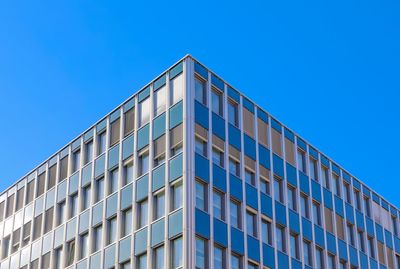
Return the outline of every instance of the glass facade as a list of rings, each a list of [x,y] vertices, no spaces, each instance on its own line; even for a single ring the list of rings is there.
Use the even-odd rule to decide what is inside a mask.
[[[190,268],[260,268],[400,268],[399,210],[229,85],[190,56],[180,61],[23,178],[0,195],[0,269],[65,268],[83,269]]]

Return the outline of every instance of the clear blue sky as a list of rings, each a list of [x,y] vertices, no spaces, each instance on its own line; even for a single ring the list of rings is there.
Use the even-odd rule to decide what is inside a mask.
[[[191,54],[294,130],[394,204],[400,206],[400,177],[397,170],[400,165],[400,144],[398,140],[400,129],[400,79],[400,2],[392,0],[384,1],[356,1],[341,0],[337,1],[219,1],[176,2],[164,1],[159,3],[143,4],[138,1],[53,1],[16,3],[12,1],[3,1],[0,5],[0,191],[4,189],[59,149],[162,71],[187,53]]]

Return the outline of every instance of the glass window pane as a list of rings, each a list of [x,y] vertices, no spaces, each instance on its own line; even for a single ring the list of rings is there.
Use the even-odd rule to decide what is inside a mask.
[[[173,258],[172,256],[173,265],[172,267],[173,269],[182,267],[183,265],[183,255],[182,250],[183,252],[182,238],[178,238],[173,241],[172,252]]]
[[[149,122],[150,116],[150,100],[148,97],[145,101],[144,99],[140,104],[139,102],[139,127],[143,126],[144,125]]]
[[[205,240],[202,239],[197,237],[196,240],[196,253],[195,251],[196,256],[195,261],[196,269],[203,269],[208,268],[206,261],[206,245]]]
[[[164,246],[162,246],[155,249],[155,269],[163,269],[165,268],[164,265],[165,264],[164,259]]]
[[[171,105],[175,104],[183,98],[183,75],[178,75],[180,76],[175,77],[170,85],[171,89]]]
[[[173,191],[173,204],[172,211],[177,209],[183,206],[182,193],[182,184],[175,184],[172,189]]]
[[[166,89],[164,85],[163,87],[157,90],[154,94],[154,102],[153,100],[154,106],[154,116],[160,115],[161,113],[165,111],[166,101]]]
[[[195,78],[195,99],[199,102],[203,104],[206,104],[206,95],[205,93],[206,85],[205,81],[202,80],[198,78]]]

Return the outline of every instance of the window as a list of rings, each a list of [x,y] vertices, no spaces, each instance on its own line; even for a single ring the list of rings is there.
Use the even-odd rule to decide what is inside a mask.
[[[218,115],[223,116],[222,94],[219,92],[213,89],[211,93],[212,109],[212,111]]]
[[[148,98],[139,103],[139,127],[143,126],[149,122],[150,116],[150,99]]]
[[[181,208],[183,205],[182,186],[182,184],[181,183],[177,183],[179,184],[174,184],[172,188],[172,211]]]
[[[35,181],[31,180],[33,181],[31,181],[27,184],[26,199],[25,205],[29,204],[33,199],[34,191],[34,187]]]
[[[323,166],[322,165],[322,169],[321,173],[322,177],[322,182],[323,186],[327,189],[330,189],[329,178],[329,171],[327,167]]]
[[[245,179],[246,183],[251,185],[254,186],[255,186],[255,176],[253,172],[247,169],[245,169]]]
[[[311,179],[313,179],[317,181],[318,181],[318,168],[317,161],[315,159],[311,158],[310,159],[310,175]]]
[[[348,223],[347,224],[347,242],[353,246],[355,246],[354,229],[352,224]]]
[[[325,229],[329,232],[333,234],[334,233],[333,229],[334,225],[333,212],[332,210],[326,207],[324,207],[325,223]]]
[[[164,263],[165,265],[164,258],[164,246],[160,246],[155,249],[154,259],[155,257],[154,265],[155,263],[155,269],[164,269]]]
[[[80,150],[76,150],[78,151],[73,152],[72,157],[72,173],[73,173],[79,169],[80,167],[81,154]]]
[[[265,194],[270,195],[270,183],[267,179],[261,178],[260,179],[260,191]]]
[[[316,247],[315,251],[316,265],[316,269],[320,269],[325,268],[324,265],[323,256],[323,252],[321,248],[317,247]]]
[[[341,195],[340,187],[340,183],[339,176],[333,173],[332,176],[333,182],[332,187],[333,185],[333,191],[336,196],[340,197]]]
[[[162,153],[155,156],[154,157],[154,167],[156,167],[161,164],[165,162],[165,151],[162,152]],[[156,148],[157,146],[154,147],[155,150],[154,151],[156,155]],[[173,157],[175,154],[174,155],[170,154],[173,155],[169,157]]]
[[[60,160],[60,169],[59,174],[60,172],[59,179],[60,181],[66,179],[68,175],[68,167],[69,159],[67,155]]]
[[[16,211],[20,210],[24,205],[24,196],[25,188],[23,187],[17,191],[17,195],[16,200],[17,200],[15,210]],[[1,221],[3,216],[4,208],[2,209],[0,209],[0,221]]]
[[[309,266],[312,266],[312,261],[311,246],[309,242],[307,241],[303,241],[303,251],[304,263]]]
[[[364,252],[365,252],[365,248],[364,237],[363,232],[360,230],[357,231],[358,239],[358,246],[359,250],[363,251]]]
[[[196,253],[195,262],[195,268],[198,269],[204,269],[208,268],[207,256],[206,241],[203,239],[199,237],[196,237],[196,250],[195,255]]]
[[[196,181],[196,208],[201,209],[199,210],[207,211],[207,189],[206,184],[203,183],[197,180]]]
[[[120,136],[120,118],[117,119],[110,123],[110,147],[114,145],[119,142]],[[118,115],[120,114],[118,110]]]
[[[298,169],[304,173],[306,173],[306,163],[305,152],[299,149],[298,148],[297,153]]]
[[[131,262],[129,261],[122,263],[120,267],[120,269],[131,269]]]
[[[147,266],[147,255],[145,254],[143,254],[138,257],[138,262],[137,266],[138,264],[137,268],[140,269],[145,269],[149,268]]]
[[[39,269],[39,258],[38,258],[34,260],[30,263],[30,269]]]
[[[100,178],[95,181],[95,203],[103,199],[104,197],[104,178]]]
[[[172,157],[182,152],[183,148],[182,147],[182,143],[178,143],[180,144],[176,144],[172,149],[171,147],[171,156],[169,157]]]
[[[347,267],[346,262],[344,260],[340,260],[339,264],[339,268],[342,269],[346,269]]]
[[[66,203],[67,202],[63,201],[57,204],[57,226],[63,223],[65,219],[65,211]]]
[[[131,133],[134,129],[134,119],[135,109],[133,108],[131,108],[125,112],[124,115],[124,137],[125,137]]]
[[[4,205],[5,207],[5,203],[4,201],[0,203],[0,221],[3,221],[4,219],[4,207],[5,209]]]
[[[149,156],[148,152],[146,152],[140,155],[138,160],[139,164],[139,176],[140,176],[148,172],[149,168]]]
[[[132,209],[129,209],[122,212],[122,222],[121,237],[125,237],[126,236],[132,232]]]
[[[165,214],[165,196],[164,192],[160,192],[154,196],[154,218],[155,220],[160,218],[164,216]]]
[[[290,245],[291,257],[296,259],[299,260],[300,260],[299,246],[298,239],[298,235],[293,233],[291,233],[290,236]]]
[[[241,267],[242,269],[241,260],[240,256],[237,255],[233,253],[231,253],[231,269],[241,269]]]
[[[82,195],[82,211],[83,211],[88,208],[89,208],[91,200],[91,187],[90,185],[83,188],[82,187],[82,192],[81,197]]]
[[[47,190],[48,190],[55,186],[56,182],[57,170],[57,166],[56,164],[52,166],[51,166],[48,171],[48,179]]]
[[[117,217],[114,217],[114,218],[107,220],[107,245],[114,243],[116,241],[117,233]]]
[[[233,101],[228,101],[228,117],[229,123],[237,127],[238,127],[239,123],[238,116],[238,106],[237,104],[232,102]]]
[[[350,186],[349,184],[344,182],[344,189],[345,199],[347,203],[351,204],[351,195]]]
[[[74,261],[75,253],[75,240],[71,240],[73,241],[67,242],[67,247],[66,262],[66,266],[67,266],[71,265]]]
[[[283,194],[282,185],[282,181],[278,178],[274,178],[274,190],[275,200],[280,201],[278,202],[284,203]]]
[[[149,201],[145,200],[139,203],[138,214],[139,219],[138,222],[138,228],[141,228],[147,225],[148,223],[148,202]]]
[[[22,246],[26,246],[30,239],[31,231],[31,221],[27,222],[29,223],[24,224],[23,228],[23,232],[22,236],[23,236]]]
[[[154,108],[154,115],[155,117],[159,115],[163,112],[165,111],[166,103],[166,87],[164,86],[154,92],[154,102],[153,100]]]
[[[54,207],[49,208],[51,209],[46,210],[45,215],[45,221],[44,226],[45,226],[44,230],[44,234],[45,234],[51,230],[53,229],[53,223],[54,211]],[[19,244],[19,239],[18,242]],[[15,240],[15,237],[14,238]]]
[[[44,193],[45,187],[45,180],[46,176],[45,172],[38,176],[37,181],[36,193],[36,197],[38,197]],[[14,201],[14,195],[8,196],[7,209],[6,215],[9,216],[13,213]]]
[[[214,190],[213,193],[213,213],[215,218],[219,219],[224,221],[225,219],[224,199],[224,195],[221,192]]]
[[[216,245],[214,247],[214,269],[224,269],[225,267],[225,253],[224,249]]]
[[[235,200],[230,200],[230,221],[231,226],[236,228],[241,229],[241,208],[239,202],[233,201]]]
[[[98,145],[98,149],[97,153],[98,157],[100,155],[104,152],[105,152],[106,146],[106,133],[105,131],[101,133],[100,133],[97,138],[98,138],[97,145]]]
[[[334,269],[336,268],[335,263],[335,258],[332,254],[328,253],[327,268],[328,269]]]
[[[173,239],[172,246],[172,267],[173,269],[177,268],[181,268],[183,265],[183,252],[182,254],[183,248],[183,244],[182,239],[181,237],[174,240]]]
[[[272,245],[272,236],[271,223],[268,221],[264,219],[262,219],[261,225],[262,239],[263,243],[267,244]]]
[[[115,169],[111,171],[109,175],[109,191],[108,193],[109,195],[117,191],[118,190],[118,186],[119,170],[117,169]]]
[[[398,236],[397,220],[397,218],[392,216],[391,218],[392,222],[392,228],[394,235]]]
[[[98,226],[93,229],[93,238],[92,249],[92,253],[97,252],[102,246],[102,226]]]
[[[206,105],[206,83],[205,81],[201,79],[196,77],[195,80],[195,99],[199,102],[205,105]]]
[[[133,163],[131,162],[127,163],[129,164],[124,165],[124,176],[123,185],[126,185],[132,182],[133,182],[133,176],[134,178],[133,171]]]
[[[62,267],[62,247],[55,249],[54,252],[54,265],[55,269],[61,269]]]
[[[19,248],[20,246],[21,230],[20,228],[16,229],[12,234],[12,253],[16,252]]]
[[[79,245],[79,259],[83,259],[83,258],[87,257],[88,253],[89,244],[88,241],[88,233],[86,233],[81,235],[80,234]]]
[[[231,158],[229,158],[229,172],[234,175],[238,177],[240,177],[240,169],[239,162],[238,162],[235,160]]]
[[[50,267],[50,254],[51,256],[50,252],[47,253],[42,256],[42,268],[45,269],[49,269]],[[27,269],[26,267],[25,269]]]
[[[173,79],[171,85],[170,83],[171,91],[171,105],[176,103],[182,99],[183,97],[183,75],[179,75]]]
[[[84,159],[84,164],[86,164],[92,161],[93,159],[93,142],[92,140],[88,142],[84,145],[85,154]]]
[[[322,225],[321,213],[320,204],[316,203],[318,202],[313,202],[313,217],[314,223],[320,226]]]
[[[212,155],[213,163],[219,165],[220,167],[224,167],[224,154],[218,149],[214,147],[212,149]]]
[[[200,138],[196,136],[195,141],[195,152],[203,156],[207,157],[207,142]]]
[[[368,236],[367,241],[368,239],[368,255],[373,258],[375,259],[376,258],[375,253],[374,240],[373,238]]]
[[[306,195],[302,194],[300,196],[300,201],[301,213],[302,217],[306,218],[310,218],[309,211],[308,197]]]
[[[4,237],[2,244],[2,258],[4,259],[8,257],[10,248],[10,236],[9,236],[5,238]]]
[[[78,211],[78,195],[77,193],[71,196],[70,195],[69,206],[70,204],[69,211],[69,218],[71,218],[77,215]]]
[[[291,210],[296,211],[297,211],[296,193],[296,189],[291,186],[288,186],[287,191],[288,205]]]
[[[365,214],[369,217],[371,217],[371,215],[370,202],[368,197],[364,196],[364,206]]]
[[[277,249],[282,252],[286,252],[286,245],[285,230],[283,226],[277,225],[276,228],[276,232],[275,230],[276,235],[276,239]]]
[[[361,199],[360,192],[358,190],[354,189],[354,199],[356,210],[357,208],[360,212],[362,209]]]
[[[246,214],[246,218],[247,234],[252,236],[257,237],[257,231],[256,216],[254,213],[247,211]]]

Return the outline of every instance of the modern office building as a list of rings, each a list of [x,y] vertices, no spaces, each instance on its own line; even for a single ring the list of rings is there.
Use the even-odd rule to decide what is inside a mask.
[[[307,142],[190,56],[186,56],[111,112],[0,195],[0,269],[72,268],[81,269],[156,269],[197,268],[201,269],[330,268],[400,268],[399,210]]]

